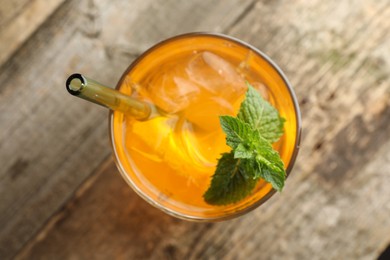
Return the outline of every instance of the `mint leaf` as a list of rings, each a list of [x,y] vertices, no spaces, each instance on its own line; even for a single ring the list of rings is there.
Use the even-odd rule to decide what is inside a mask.
[[[204,198],[207,203],[215,205],[224,205],[232,203],[237,202],[243,199],[251,193],[257,182],[257,180],[251,176],[250,172],[245,170],[245,160],[241,159],[235,159],[232,152],[228,153],[224,153],[220,159],[219,159],[216,171],[212,178],[211,187],[204,195]]]
[[[224,205],[237,202],[250,195],[260,178],[270,183],[274,189],[281,191],[284,185],[286,175],[283,162],[280,157],[278,152],[272,149],[272,142],[276,142],[283,133],[284,119],[279,116],[278,111],[262,98],[258,92],[248,84],[248,89],[245,100],[242,103],[237,117],[227,116],[220,116],[221,127],[226,134],[226,142],[232,149],[231,153],[226,153],[219,159],[215,173],[212,178],[211,185],[204,195],[205,201],[210,204],[220,205]]]
[[[243,144],[239,144],[236,149],[233,150],[235,158],[244,158],[248,159],[252,157],[254,165],[252,165],[252,172],[253,170],[256,178],[261,178],[272,184],[273,188],[279,191],[281,191],[284,185],[284,182],[286,175],[284,168],[284,164],[280,157],[278,152],[274,150],[271,144],[264,138],[260,134],[258,130],[253,130],[251,138],[251,144],[249,147]]]
[[[272,143],[277,141],[281,137],[283,133],[283,125],[285,120],[279,116],[278,112],[272,105],[262,98],[260,94],[247,82],[248,88],[245,99],[242,103],[237,117],[243,121],[249,124],[253,129],[258,129],[263,137]]]
[[[226,142],[230,147],[234,149],[240,144],[249,139],[251,132],[250,125],[246,124],[237,118],[235,118],[231,116],[220,116],[220,120],[221,126],[223,130],[226,134]]]
[[[247,146],[241,143],[236,147],[236,149],[234,151],[234,158],[248,159],[253,157],[253,151]]]
[[[262,173],[262,177],[265,181],[270,182],[274,189],[275,189],[280,192],[281,192],[283,187],[284,187],[285,177],[285,173],[277,174],[271,170],[267,168],[263,168]]]
[[[281,191],[284,185],[284,182],[286,175],[283,162],[280,157],[278,152],[274,150],[269,142],[265,138],[261,137],[257,140],[258,144],[256,148],[256,154],[255,159],[257,166],[258,164],[257,170],[258,169],[256,176],[258,176],[262,178],[268,182],[272,184],[273,188],[279,191]]]

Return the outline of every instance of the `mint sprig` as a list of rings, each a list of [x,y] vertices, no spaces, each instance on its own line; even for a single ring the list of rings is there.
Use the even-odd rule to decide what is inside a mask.
[[[279,113],[275,108],[262,98],[260,94],[248,83],[248,89],[245,100],[242,103],[237,117],[225,116],[220,116],[221,127],[226,134],[226,142],[233,150],[229,153],[224,153],[218,162],[215,173],[212,178],[211,185],[204,195],[204,198],[207,203],[215,205],[224,205],[234,203],[239,201],[251,194],[259,179],[263,179],[271,184],[275,190],[281,191],[284,185],[286,174],[284,169],[284,165],[277,151],[273,150],[272,143],[277,141],[283,134],[284,119],[280,117]]]

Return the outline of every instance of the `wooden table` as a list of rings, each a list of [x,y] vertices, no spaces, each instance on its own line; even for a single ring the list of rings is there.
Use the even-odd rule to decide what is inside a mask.
[[[138,0],[128,1],[0,0],[0,124],[0,259],[172,259],[376,259],[387,247],[390,242],[390,0],[267,1],[240,0],[210,1]],[[187,222],[170,217],[155,209],[142,200],[127,186],[118,173],[111,156],[107,125],[107,110],[72,97],[65,91],[64,84],[67,75],[78,71],[109,85],[114,85],[130,62],[151,45],[170,36],[191,31],[221,32],[237,37],[261,49],[282,67],[296,91],[302,111],[303,133],[300,152],[296,165],[283,193],[275,195],[267,203],[243,217],[226,222],[205,224]]]

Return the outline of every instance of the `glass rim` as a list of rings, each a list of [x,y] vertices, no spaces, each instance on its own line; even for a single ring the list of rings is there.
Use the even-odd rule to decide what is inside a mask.
[[[144,58],[156,49],[168,42],[177,40],[183,38],[203,37],[202,36],[224,39],[238,44],[249,49],[258,55],[274,69],[283,81],[285,86],[286,86],[293,103],[296,122],[296,130],[294,150],[286,170],[286,179],[289,177],[296,160],[300,148],[301,134],[302,129],[301,114],[298,101],[294,91],[285,74],[275,62],[264,53],[252,45],[234,37],[220,33],[202,32],[191,32],[170,37],[155,44],[145,51],[133,61],[123,73],[114,89],[120,90],[119,89],[128,73]],[[194,216],[177,212],[168,208],[149,197],[135,184],[127,174],[120,161],[118,156],[113,133],[113,117],[114,113],[110,109],[108,122],[110,141],[114,157],[115,163],[120,173],[130,187],[142,198],[151,205],[164,212],[170,215],[180,219],[198,222],[214,222],[232,219],[243,215],[253,210],[263,204],[275,194],[276,190],[272,188],[267,194],[247,207],[223,216],[211,217],[206,217]]]

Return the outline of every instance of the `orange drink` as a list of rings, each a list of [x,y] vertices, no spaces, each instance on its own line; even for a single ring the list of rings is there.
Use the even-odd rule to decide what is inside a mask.
[[[127,182],[140,196],[153,205],[171,215],[189,220],[210,221],[227,219],[242,214],[259,205],[269,198],[274,192],[270,183],[260,180],[251,195],[236,203],[223,206],[208,205],[204,200],[203,195],[210,185],[211,179],[221,154],[230,150],[225,141],[225,136],[219,124],[219,115],[236,115],[246,92],[248,82],[256,88],[279,112],[285,120],[283,137],[272,146],[278,151],[285,165],[288,175],[291,170],[298,150],[300,131],[300,116],[296,98],[285,76],[273,62],[254,47],[233,38],[222,35],[197,33],[177,36],[157,44],[138,58],[123,75],[117,87],[120,92],[151,104],[158,108],[160,115],[145,121],[136,120],[132,117],[114,110],[110,115],[110,127],[112,144],[116,161],[121,174]]]

